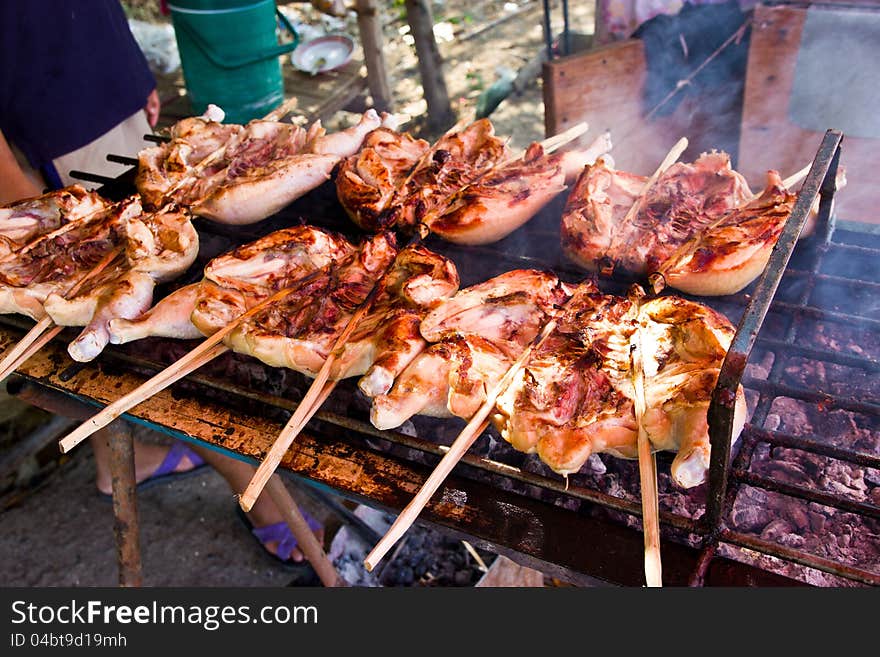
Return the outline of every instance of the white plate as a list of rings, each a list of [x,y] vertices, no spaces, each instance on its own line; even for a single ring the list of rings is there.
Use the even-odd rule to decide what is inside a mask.
[[[334,34],[316,38],[296,48],[291,55],[291,62],[297,69],[311,74],[327,72],[343,66],[350,61],[354,48],[354,41],[346,35]]]

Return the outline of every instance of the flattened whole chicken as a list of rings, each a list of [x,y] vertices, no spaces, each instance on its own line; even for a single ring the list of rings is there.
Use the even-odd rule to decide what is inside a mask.
[[[122,261],[118,267],[109,267],[85,285],[76,295],[69,299],[57,291],[49,295],[44,302],[44,310],[58,326],[85,326],[78,337],[68,346],[68,352],[74,360],[85,362],[95,358],[110,341],[109,324],[115,318],[128,319],[142,315],[151,305],[154,287],[157,283],[171,280],[185,271],[195,261],[199,246],[198,236],[191,223],[189,215],[174,206],[166,206],[156,213],[135,212],[125,217]],[[140,209],[138,202],[132,202],[136,207]]]
[[[296,226],[274,232],[212,260],[205,266],[203,281],[180,289],[164,298],[148,313],[131,320],[116,319],[110,322],[110,341],[116,345],[151,336],[190,338],[210,336],[250,308],[279,290],[293,286],[304,277],[354,252],[354,247],[340,235],[310,226]]]
[[[170,205],[155,214],[144,214],[137,196],[122,201],[44,235],[26,245],[0,266],[0,312],[16,312],[38,319],[48,315],[57,326],[85,326],[81,334],[67,347],[71,357],[79,361],[87,361],[97,356],[109,340],[108,323],[112,318],[137,316],[149,307],[155,283],[173,278],[191,265],[198,253],[198,237],[187,215]],[[65,298],[72,287],[115,250],[119,253],[98,275],[91,278],[70,298]]]
[[[309,283],[297,296],[292,295],[242,323],[226,339],[226,344],[236,351],[251,355],[271,365],[290,368],[314,377],[329,355],[337,338],[377,284],[377,292],[367,312],[348,339],[330,371],[331,380],[362,375],[360,385],[366,394],[376,394],[387,391],[395,377],[427,345],[418,331],[422,316],[458,289],[458,277],[452,262],[417,244],[398,252],[392,233],[381,233],[363,241],[356,256]]]
[[[101,196],[78,185],[73,185],[30,199],[26,199],[0,207],[0,260],[4,259],[37,238],[78,220],[106,209],[108,204]]]
[[[601,294],[591,281],[577,287],[554,331],[534,353],[513,383],[499,397],[492,420],[502,436],[520,451],[535,452],[553,470],[564,475],[578,471],[593,453],[606,453],[625,458],[638,458],[638,422],[642,423],[654,450],[677,451],[671,470],[673,481],[686,489],[703,483],[709,464],[708,408],[720,367],[735,331],[726,318],[703,305],[670,295],[643,301],[638,294],[625,298]],[[735,441],[744,423],[746,412],[743,388],[738,389],[733,436]],[[637,419],[635,376],[643,376],[646,413]]]
[[[795,197],[784,188],[777,173],[769,171],[767,188],[756,198],[750,191],[744,178],[730,167],[729,157],[723,153],[703,153],[693,164],[677,163],[662,174],[645,196],[641,197],[647,178],[612,169],[601,160],[583,171],[568,199],[562,220],[561,235],[563,252],[584,269],[609,274],[618,266],[641,276],[660,274],[669,285],[686,292],[701,295],[733,294],[750,283],[763,268],[793,206]],[[629,222],[623,223],[635,201],[640,204]]]
[[[329,180],[334,167],[344,158],[356,153],[369,132],[385,124],[394,125],[394,119],[388,115],[379,116],[374,110],[368,110],[357,125],[337,133],[329,134],[316,122],[307,130],[290,124],[267,121],[251,121],[233,144],[227,147],[220,166],[214,167],[189,188],[183,190],[178,200],[191,206],[194,213],[220,223],[237,225],[255,223],[275,213],[301,196]]]
[[[460,291],[426,315],[421,324],[421,334],[431,345],[421,353],[401,372],[388,393],[374,396],[370,419],[377,428],[388,429],[399,426],[415,414],[439,417],[470,417],[485,400],[487,389],[498,380],[550,317],[556,305],[564,303],[570,292],[554,274],[533,270],[515,270]]]
[[[368,140],[362,152],[344,163],[337,178],[337,192],[341,203],[355,223],[368,230],[396,227],[412,230],[418,223],[424,223],[436,234],[446,240],[463,244],[485,244],[497,241],[523,225],[571,182],[585,166],[611,149],[610,136],[604,133],[588,147],[557,154],[545,154],[540,144],[532,144],[520,158],[513,157],[503,140],[496,137],[489,119],[482,119],[461,130],[445,135],[431,147],[406,135],[384,133]]]

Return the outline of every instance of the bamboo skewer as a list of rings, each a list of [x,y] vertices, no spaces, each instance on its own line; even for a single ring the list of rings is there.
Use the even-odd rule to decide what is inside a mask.
[[[656,458],[652,451],[652,445],[643,424],[643,420],[647,407],[645,394],[643,356],[641,336],[641,322],[637,321],[634,342],[635,349],[631,350],[631,356],[634,390],[634,403],[638,433],[638,455],[641,493],[643,530],[645,550],[644,561],[646,582],[649,587],[662,587],[662,570],[660,550],[659,499]]]
[[[281,513],[284,520],[297,540],[298,547],[315,570],[324,585],[328,587],[346,586],[345,582],[334,567],[297,506],[295,501],[279,476],[274,475],[267,485],[267,489],[276,507]]]
[[[11,349],[5,354],[0,362],[0,383],[31,356],[62,330],[62,326],[52,328],[53,321],[49,316],[45,316]],[[121,249],[115,248],[108,252],[92,269],[87,272],[64,292],[64,298],[70,298],[78,293],[84,284],[98,275],[121,253]],[[43,337],[43,333],[50,329],[49,335]]]
[[[797,172],[786,178],[782,181],[782,186],[787,189],[789,189],[800,181],[807,176],[811,167],[812,167],[812,162]]]
[[[626,214],[618,224],[624,231],[635,217],[639,210],[644,199],[650,190],[664,172],[675,163],[687,147],[688,143],[687,138],[682,137],[672,148],[658,167],[646,182],[639,194],[634,200]],[[614,253],[617,249],[617,244],[621,230],[617,230],[612,236],[608,251]]]
[[[484,402],[461,432],[413,499],[404,509],[380,541],[367,556],[364,563],[368,571],[372,570],[409,528],[448,475],[489,424],[488,416],[494,407],[498,397],[511,383],[527,361],[534,349],[538,348],[556,327],[557,321],[553,319],[547,323],[542,331],[537,337],[521,354],[487,396]]]
[[[276,439],[267,455],[258,468],[243,494],[239,497],[239,503],[242,509],[249,513],[263,489],[274,476],[275,472],[283,457],[295,439],[324,402],[335,387],[338,381],[327,381],[330,368],[335,359],[332,352],[324,364],[331,363],[326,369],[323,365],[313,383],[289,420]]]
[[[61,453],[66,453],[97,431],[106,426],[127,411],[229,350],[225,345],[218,344],[225,333],[221,330],[179,360],[132,391],[107,406],[60,441],[59,445]],[[235,326],[231,324],[227,328]]]

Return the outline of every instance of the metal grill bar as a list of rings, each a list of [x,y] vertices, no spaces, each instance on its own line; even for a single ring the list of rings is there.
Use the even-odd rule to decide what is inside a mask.
[[[771,555],[788,561],[819,570],[851,580],[874,586],[880,586],[880,575],[860,568],[815,555],[811,555],[801,551],[727,529],[723,529],[719,537],[721,541],[761,553]]]
[[[868,454],[830,445],[819,439],[803,436],[796,436],[779,432],[774,432],[748,427],[749,438],[758,442],[763,442],[782,447],[794,448],[815,454],[845,461],[866,467],[880,468],[880,455]]]
[[[710,536],[717,534],[721,527],[727,484],[736,396],[748,359],[797,240],[820,188],[829,190],[821,199],[817,227],[823,227],[831,221],[831,209],[842,135],[839,131],[828,130],[798,196],[791,214],[773,250],[768,264],[758,282],[751,300],[742,317],[721,369],[708,414],[711,449],[709,483],[705,521]],[[830,179],[830,188],[825,184]]]

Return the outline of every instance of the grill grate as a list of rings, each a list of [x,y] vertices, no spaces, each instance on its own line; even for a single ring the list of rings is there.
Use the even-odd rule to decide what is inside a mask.
[[[880,405],[870,383],[880,369],[880,306],[872,306],[880,288],[880,238],[835,229],[831,210],[842,135],[830,130],[823,140],[790,219],[762,279],[747,293],[708,301],[730,318],[743,317],[717,385],[710,415],[713,454],[708,485],[685,494],[672,490],[661,474],[661,522],[667,535],[703,548],[690,582],[700,584],[712,561],[730,545],[865,584],[880,585],[880,560],[876,570],[739,530],[731,515],[740,494],[757,490],[857,516],[865,524],[880,520],[880,508],[872,501],[812,485],[807,476],[793,481],[761,469],[763,452],[785,449],[865,469],[880,469]],[[461,475],[498,483],[505,481],[516,490],[566,506],[577,506],[635,526],[640,515],[637,465],[610,460],[608,475],[573,475],[566,482],[536,461],[486,437],[462,461]],[[563,259],[558,249],[561,200],[538,217],[505,240],[490,247],[456,247],[429,238],[427,245],[452,258],[459,268],[464,287],[516,267],[546,268],[573,282],[584,276]],[[196,279],[204,261],[234,244],[249,241],[298,219],[349,233],[353,230],[336,204],[334,193],[323,189],[298,202],[273,219],[251,227],[232,229],[199,222],[205,250],[187,282]],[[454,421],[416,420],[417,437],[394,431],[379,431],[355,413],[324,411],[316,416],[322,432],[345,430],[362,435],[371,447],[432,464],[443,454],[442,441],[455,435]],[[821,434],[767,426],[779,399],[793,400],[828,413],[839,411],[857,415],[856,429],[879,436],[875,448]],[[794,359],[857,371],[867,383],[867,390],[854,385],[829,393],[810,383],[806,387],[790,380],[787,371]],[[187,377],[194,384],[287,409],[296,406],[284,395],[258,392],[234,380],[206,374]],[[727,401],[742,379],[753,409],[731,461],[729,438],[732,410]],[[149,357],[149,349],[112,348],[112,356],[145,371],[161,365],[162,358]],[[823,193],[815,234],[795,248],[797,237],[818,191]],[[773,360],[766,377],[747,367],[753,349]],[[616,279],[599,281],[605,291],[621,292],[633,281]],[[822,344],[825,329],[852,336],[842,344]],[[661,462],[667,472],[668,458],[661,454]],[[666,497],[678,503],[664,505]]]

